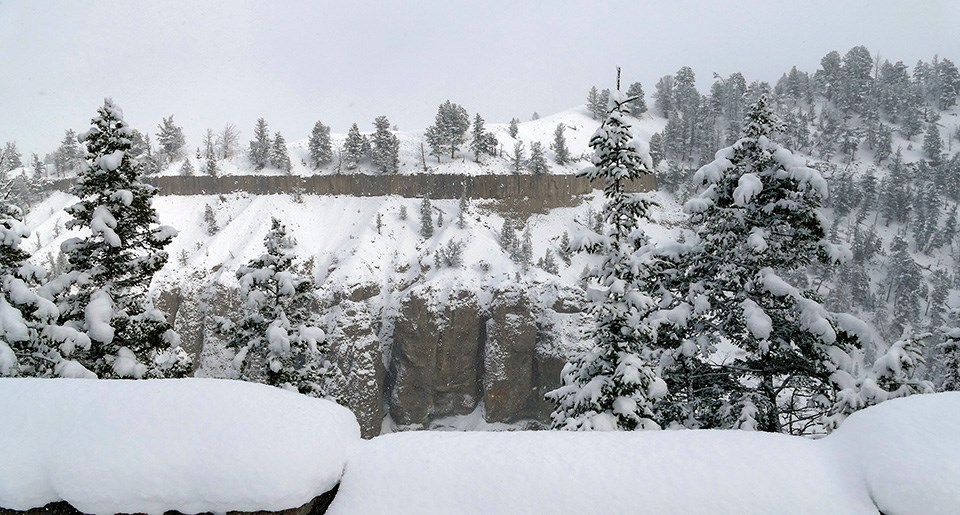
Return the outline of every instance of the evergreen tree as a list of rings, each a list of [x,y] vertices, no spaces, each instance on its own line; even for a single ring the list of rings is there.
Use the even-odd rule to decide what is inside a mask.
[[[596,86],[592,86],[588,93],[586,106],[591,115],[594,120],[601,119],[606,115],[606,105],[601,100],[601,96]]]
[[[216,329],[225,339],[228,347],[237,350],[233,363],[241,379],[293,390],[315,397],[335,397],[339,394],[337,384],[342,380],[336,368],[328,359],[324,333],[318,326],[319,321],[315,311],[318,302],[313,281],[308,277],[302,277],[294,269],[294,243],[279,220],[272,219],[270,229],[265,238],[266,252],[237,271],[243,300],[242,311],[237,321],[218,317]]]
[[[464,108],[447,100],[439,106],[434,125],[428,128],[426,132],[426,138],[431,150],[431,155],[435,155],[439,159],[442,154],[449,153],[451,159],[455,158],[455,153],[464,142],[466,133],[470,125],[468,114]]]
[[[288,174],[291,172],[292,166],[288,153],[287,146],[285,140],[280,132],[276,132],[270,151],[270,161],[272,166]]]
[[[659,164],[659,163],[665,159],[665,150],[663,138],[660,132],[652,134],[649,144],[649,149],[653,167],[656,168]]]
[[[561,259],[569,267],[571,263],[571,243],[568,231],[564,231],[561,236],[560,242],[558,246],[558,254]]]
[[[467,198],[465,194],[460,197],[458,205],[458,216],[457,225],[459,229],[464,229],[466,226],[466,216],[468,213],[469,207],[469,203]]]
[[[520,264],[524,272],[528,270],[532,262],[533,255],[532,236],[528,225],[524,230],[521,236],[520,249],[519,258],[520,256]]]
[[[634,117],[638,117],[647,112],[647,107],[645,101],[643,88],[641,82],[636,82],[631,84],[626,93],[629,98],[634,98],[637,99],[628,104],[628,113]]]
[[[544,255],[538,262],[538,267],[548,273],[555,275],[559,275],[559,268],[555,259],[552,249],[547,248]]]
[[[913,193],[910,187],[910,171],[903,162],[902,151],[898,148],[889,167],[890,172],[885,181],[882,194],[883,202],[879,209],[888,223],[893,220],[902,223],[909,218],[911,206],[913,199]]]
[[[79,164],[81,156],[81,152],[75,131],[68,129],[65,134],[60,146],[55,153],[54,162],[55,171],[59,177],[63,177],[68,173],[72,172]]]
[[[942,354],[939,361],[943,364],[943,380],[939,390],[944,391],[960,391],[960,308],[953,308],[948,312],[946,325],[941,329],[944,338],[944,342],[940,344],[938,349]]]
[[[344,165],[349,170],[353,170],[357,168],[364,155],[364,138],[360,133],[358,125],[354,123],[348,132],[342,148]]]
[[[655,108],[660,112],[662,117],[669,118],[675,109],[673,97],[674,81],[672,75],[666,75],[659,80],[655,86],[654,101]]]
[[[379,116],[374,120],[375,130],[372,143],[371,158],[373,163],[382,173],[389,174],[395,174],[399,172],[399,139],[391,132],[389,122],[386,116]]]
[[[23,166],[22,160],[22,156],[17,147],[16,142],[6,142],[3,152],[0,155],[0,171],[7,172]]]
[[[511,157],[511,165],[515,174],[519,174],[526,165],[526,161],[524,151],[524,146],[523,141],[519,140],[515,144],[513,153]]]
[[[429,197],[425,196],[422,199],[420,207],[420,233],[423,238],[428,239],[433,236],[434,230],[434,226],[432,216],[433,207]]]
[[[571,161],[570,152],[567,146],[564,134],[564,126],[561,122],[557,126],[554,132],[554,139],[550,148],[554,151],[556,163],[563,166]]]
[[[251,161],[257,170],[261,170],[267,166],[270,162],[271,142],[267,122],[262,118],[258,118],[254,131],[254,140],[250,141],[249,146],[249,156]]]
[[[519,120],[515,118],[512,118],[509,123],[508,128],[508,132],[512,138],[517,138],[519,127],[518,129]]]
[[[318,120],[314,126],[309,139],[308,146],[310,155],[311,165],[316,169],[330,162],[333,156],[332,147],[330,136],[330,128]]]
[[[700,242],[686,271],[691,286],[687,294],[688,307],[698,306],[699,315],[688,321],[690,341],[698,341],[700,356],[711,356],[722,341],[736,346],[737,361],[710,365],[718,376],[731,380],[724,388],[711,391],[720,406],[726,406],[718,418],[716,412],[684,413],[678,424],[688,417],[710,420],[710,427],[742,428],[776,432],[805,433],[821,425],[828,428],[856,408],[900,394],[898,385],[879,394],[872,390],[862,390],[861,361],[865,325],[849,315],[842,316],[825,310],[813,293],[789,284],[783,277],[806,269],[817,260],[824,264],[840,260],[843,254],[825,239],[826,231],[818,212],[821,200],[826,197],[827,186],[820,174],[769,139],[779,127],[764,95],[750,109],[741,139],[733,146],[717,153],[717,160],[701,168],[694,178],[708,187],[685,206]],[[851,398],[865,399],[862,404],[851,403]]]
[[[185,156],[185,138],[182,128],[176,125],[172,115],[162,119],[162,123],[158,127],[157,138],[157,142],[159,146],[159,153],[162,164],[168,164]]]
[[[549,167],[546,161],[542,144],[539,142],[532,142],[530,150],[530,158],[527,165],[528,168],[533,174],[538,175],[545,174],[549,171]]]
[[[179,170],[179,175],[184,176],[191,176],[195,175],[195,169],[189,158],[185,158]]]
[[[42,162],[37,154],[33,153],[31,156],[31,167],[33,174],[32,180],[37,183],[43,183],[46,179],[46,165]]]
[[[927,158],[933,166],[937,166],[941,163],[942,157],[943,144],[940,135],[938,125],[934,122],[929,123],[924,137],[922,149]]]
[[[208,235],[212,236],[219,232],[219,226],[218,226],[214,210],[210,204],[206,204],[204,211],[204,222],[206,225]]]
[[[475,162],[480,163],[480,157],[485,154],[495,156],[499,143],[494,135],[485,130],[483,118],[478,113],[474,120],[472,132],[472,139],[469,147],[475,156]]]
[[[86,334],[91,341],[89,348],[73,350],[72,357],[101,378],[181,377],[190,370],[190,359],[179,346],[179,337],[167,321],[167,314],[153,306],[149,293],[151,278],[168,260],[165,248],[177,233],[173,228],[158,225],[158,217],[151,204],[158,190],[143,183],[141,166],[129,156],[131,129],[123,122],[121,110],[107,98],[92,121],[93,127],[82,136],[86,146],[86,163],[72,192],[81,200],[65,210],[73,217],[66,225],[68,229],[87,229],[88,235],[66,240],[61,247],[68,260],[68,272],[48,285],[50,292],[56,295],[61,321],[66,325]]]
[[[205,152],[204,156],[205,162],[205,171],[208,176],[215,177],[219,176],[219,169],[217,161],[216,145],[212,130],[207,130],[207,137],[205,140]]]
[[[603,255],[604,261],[593,280],[602,293],[590,308],[596,320],[592,348],[574,357],[563,369],[561,387],[546,395],[557,403],[552,416],[554,428],[572,430],[625,430],[659,428],[654,419],[653,406],[656,399],[666,394],[666,387],[646,349],[651,334],[649,326],[636,327],[633,320],[641,320],[654,302],[646,303],[648,292],[639,290],[637,273],[644,274],[649,268],[636,266],[635,255],[646,240],[636,229],[638,220],[647,217],[652,203],[646,196],[625,193],[624,183],[650,173],[644,159],[630,143],[632,138],[626,118],[625,99],[618,91],[610,112],[589,143],[594,150],[593,167],[586,169],[583,175],[602,184],[607,202],[602,213],[611,230],[601,240],[608,244],[587,245],[583,249]]]

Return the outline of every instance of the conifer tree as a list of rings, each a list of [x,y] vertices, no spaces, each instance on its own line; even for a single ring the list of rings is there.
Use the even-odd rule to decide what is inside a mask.
[[[941,391],[960,391],[960,308],[954,308],[949,310],[947,317],[947,324],[941,329],[945,341],[941,343],[938,350],[942,353],[942,361],[944,371],[942,384],[940,388]]]
[[[294,266],[294,241],[287,235],[285,226],[274,218],[265,239],[265,253],[237,271],[243,302],[239,319],[216,318],[217,331],[236,352],[233,364],[242,380],[263,383],[317,397],[338,397],[338,385],[342,380],[337,369],[328,358],[324,332],[320,329],[316,311],[317,300],[313,280],[298,274]]]
[[[330,128],[319,121],[313,127],[308,143],[311,165],[316,169],[318,169],[332,160],[333,156],[332,146],[330,136]]]
[[[272,166],[288,174],[291,172],[292,166],[288,153],[287,146],[285,140],[280,132],[276,132],[272,145],[271,144],[270,161]]]
[[[151,203],[158,190],[143,183],[141,165],[129,157],[131,129],[124,122],[119,108],[107,98],[92,121],[92,128],[80,137],[86,144],[86,163],[72,192],[81,200],[65,210],[73,217],[65,226],[90,231],[87,235],[66,240],[61,247],[68,260],[68,272],[46,285],[51,295],[56,295],[61,322],[87,335],[91,341],[89,348],[75,350],[71,357],[101,378],[177,377],[186,374],[190,368],[190,359],[179,346],[179,337],[168,322],[166,314],[154,306],[148,290],[152,277],[167,262],[168,256],[164,249],[177,233],[172,227],[158,225],[158,217]]]
[[[509,123],[508,128],[508,132],[512,138],[516,138],[518,134],[519,126],[518,128],[519,120],[516,118],[512,118]]]
[[[54,165],[57,175],[61,177],[75,169],[78,164],[81,157],[81,152],[78,144],[76,132],[68,128],[60,145],[55,154]]]
[[[803,433],[814,427],[831,427],[852,410],[902,393],[899,384],[878,392],[865,385],[872,379],[861,376],[862,348],[872,342],[866,339],[865,325],[851,316],[829,312],[818,303],[813,293],[789,284],[784,278],[819,261],[826,264],[844,259],[844,253],[828,241],[818,210],[828,188],[821,175],[770,139],[779,129],[766,97],[762,95],[749,111],[740,141],[717,153],[717,160],[701,168],[694,177],[707,188],[684,206],[701,243],[686,270],[690,286],[686,303],[701,313],[688,321],[690,340],[699,342],[700,356],[710,356],[722,341],[736,345],[738,358],[735,363],[714,365],[717,376],[730,380],[724,388],[713,390],[725,412],[707,426],[780,432]],[[923,384],[904,386],[912,391],[923,391]],[[700,413],[693,416],[709,420],[715,413]],[[863,404],[850,403],[853,398],[863,399]]]
[[[571,160],[569,148],[567,146],[564,134],[564,126],[561,122],[557,126],[554,132],[554,139],[551,148],[555,154],[556,163],[562,166],[570,162]]]
[[[364,156],[364,138],[360,133],[358,125],[354,123],[348,132],[343,145],[343,156],[344,166],[349,170],[355,170]]]
[[[466,227],[466,216],[468,213],[469,207],[469,203],[467,198],[464,193],[459,199],[458,208],[458,217],[457,224],[458,228],[463,229]]]
[[[214,210],[210,204],[206,204],[204,211],[204,222],[206,225],[208,235],[212,236],[219,232],[219,226],[218,226]]]
[[[425,196],[422,199],[420,207],[420,233],[423,238],[428,239],[434,234],[434,226],[432,216],[433,208],[429,197]]]
[[[665,75],[657,83],[655,87],[655,91],[653,95],[654,99],[654,105],[663,117],[669,118],[675,110],[675,106],[673,97],[674,79],[672,75]]]
[[[635,98],[636,100],[632,101],[628,106],[628,113],[635,117],[638,117],[647,112],[647,106],[645,102],[644,93],[641,82],[636,82],[631,84],[626,93],[629,98]]]
[[[519,254],[519,263],[524,271],[527,271],[532,263],[533,253],[532,236],[528,225],[524,230],[521,236]]]
[[[399,172],[399,140],[390,129],[390,124],[386,116],[379,116],[374,120],[375,130],[373,137],[371,156],[373,164],[383,173],[388,174],[395,174]]]
[[[495,156],[499,143],[496,137],[485,129],[484,124],[484,120],[478,113],[474,120],[472,132],[472,139],[469,147],[475,156],[475,162],[479,163],[481,155],[488,155]]]
[[[513,153],[511,157],[511,165],[515,174],[519,174],[526,166],[526,162],[524,144],[522,140],[517,140],[514,146]]]
[[[249,158],[257,170],[261,170],[267,166],[270,162],[271,140],[267,123],[263,118],[259,118],[256,123],[254,134],[254,138],[249,144]]]
[[[470,126],[469,118],[465,108],[448,100],[439,106],[434,125],[428,128],[425,135],[431,150],[431,155],[435,155],[439,161],[441,155],[449,153],[451,159],[455,158],[455,153],[464,142],[466,133]]]
[[[592,86],[588,93],[586,106],[594,120],[602,119],[606,112],[606,106],[602,103],[600,94],[596,86]]]
[[[181,158],[185,155],[185,138],[182,128],[178,126],[174,123],[173,115],[162,119],[162,123],[158,127],[157,138],[157,142],[159,146],[159,153],[162,164],[167,164]]]
[[[637,289],[638,273],[645,273],[646,267],[635,267],[635,254],[648,241],[635,230],[639,220],[647,217],[652,202],[647,196],[625,193],[624,183],[650,173],[648,158],[641,155],[631,143],[630,127],[626,120],[626,100],[618,91],[612,103],[612,108],[589,144],[594,150],[593,165],[582,174],[600,183],[607,201],[603,213],[609,232],[582,247],[605,257],[593,280],[598,293],[590,309],[596,320],[592,348],[574,357],[562,370],[562,386],[546,395],[557,403],[552,416],[554,428],[572,430],[625,430],[659,428],[653,410],[654,401],[666,394],[666,384],[657,374],[656,366],[646,349],[651,327],[636,327],[633,320],[640,319],[650,310],[645,305],[646,293]]]
[[[22,156],[17,147],[16,142],[11,141],[6,143],[3,151],[0,155],[0,171],[8,172],[20,167],[23,166],[22,160]]]
[[[185,158],[179,170],[179,175],[184,176],[191,176],[195,175],[195,169],[189,157]]]
[[[212,131],[208,129],[208,136],[205,142],[205,171],[208,176],[215,177],[219,175],[219,168],[217,164],[216,147]]]
[[[546,161],[542,144],[539,142],[533,142],[531,145],[531,151],[530,158],[527,164],[528,169],[535,175],[539,175],[546,174],[549,170],[549,166]]]
[[[937,166],[941,163],[942,155],[943,145],[938,126],[935,122],[929,123],[924,137],[922,149],[927,158],[933,166]]]

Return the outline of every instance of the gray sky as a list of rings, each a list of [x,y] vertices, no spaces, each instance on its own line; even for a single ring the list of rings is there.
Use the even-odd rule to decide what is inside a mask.
[[[812,73],[825,53],[864,44],[875,54],[912,65],[919,59],[928,60],[935,54],[960,62],[960,2],[954,1],[670,1],[480,1],[424,0],[405,2],[240,0],[90,1],[0,0],[0,141],[16,140],[23,154],[54,151],[66,128],[84,129],[105,95],[111,97],[123,108],[128,122],[153,134],[162,116],[172,114],[185,129],[190,147],[198,146],[204,129],[236,124],[244,141],[250,137],[255,119],[261,115],[290,141],[305,138],[317,119],[343,133],[353,121],[371,131],[373,118],[384,113],[403,130],[429,126],[439,103],[449,98],[491,122],[528,118],[534,110],[546,115],[581,103],[590,85],[612,86],[615,66],[623,66],[625,83],[640,79],[649,97],[657,78],[687,64],[695,70],[701,88],[708,88],[713,71],[724,75],[741,70],[747,78],[774,81],[793,65]]]

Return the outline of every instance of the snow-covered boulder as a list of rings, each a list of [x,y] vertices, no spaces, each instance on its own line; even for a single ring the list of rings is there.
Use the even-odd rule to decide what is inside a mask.
[[[635,513],[666,514],[710,513],[715,514],[802,514],[821,513],[874,514],[878,513],[859,478],[837,463],[828,446],[816,441],[783,435],[737,431],[687,431],[596,433],[545,432],[470,433],[416,432],[385,435],[363,443],[350,461],[329,514],[536,514]]]
[[[882,512],[888,514],[960,514],[960,391],[935,394],[917,395],[888,401],[853,414],[833,433],[822,442],[828,446],[861,477],[870,496]]]
[[[85,513],[159,513],[174,509],[185,513],[269,510],[273,511],[298,507],[333,488],[339,480],[350,452],[359,439],[359,427],[352,413],[339,405],[266,386],[238,381],[195,379],[129,381],[50,379],[1,379],[0,384],[0,507],[24,510],[63,500]]]

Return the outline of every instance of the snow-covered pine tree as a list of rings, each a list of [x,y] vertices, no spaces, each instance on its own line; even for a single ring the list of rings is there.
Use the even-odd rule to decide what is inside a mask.
[[[285,139],[280,132],[277,132],[273,140],[270,151],[270,161],[272,166],[288,174],[291,172],[292,166],[289,156]]]
[[[55,153],[54,162],[55,171],[59,177],[63,177],[75,169],[81,157],[81,151],[78,144],[76,132],[70,129],[67,129],[60,146]]]
[[[828,312],[812,292],[790,285],[783,277],[804,270],[817,260],[828,264],[845,258],[845,252],[828,242],[819,209],[828,185],[819,173],[770,139],[779,127],[765,94],[749,110],[741,137],[734,145],[718,152],[715,161],[699,169],[694,180],[706,186],[702,193],[684,205],[700,243],[687,268],[687,301],[693,315],[688,321],[687,341],[698,342],[701,357],[712,356],[722,342],[737,348],[730,358],[711,364],[715,374],[728,380],[727,391],[714,390],[726,408],[709,426],[777,432],[805,433],[831,427],[852,410],[883,399],[876,395],[863,395],[868,383],[864,377],[861,348],[871,343],[865,324],[851,315]]]
[[[641,82],[634,82],[629,87],[626,93],[628,97],[637,99],[628,104],[628,113],[637,118],[648,111],[645,101],[643,88]]]
[[[270,229],[265,238],[265,253],[237,271],[243,302],[239,318],[235,320],[221,317],[215,319],[217,333],[225,338],[227,346],[237,351],[232,363],[242,380],[263,383],[317,397],[339,397],[339,370],[328,359],[324,332],[318,327],[317,300],[313,280],[299,275],[294,268],[294,243],[279,220],[272,218]]]
[[[469,202],[467,198],[465,193],[459,198],[458,208],[458,212],[457,227],[460,229],[464,229],[466,226],[466,215],[468,214],[469,206]]]
[[[549,170],[549,166],[546,161],[543,146],[540,142],[533,142],[530,149],[531,151],[529,160],[527,166],[531,173],[538,175],[546,174]]]
[[[943,381],[940,387],[940,391],[960,391],[960,308],[953,308],[948,311],[947,318],[947,322],[941,330],[944,341],[940,344],[938,349],[942,354],[942,358],[939,360],[942,365],[944,370]]]
[[[206,204],[204,211],[204,222],[206,226],[208,235],[212,236],[219,232],[219,227],[217,223],[215,212],[210,204]]]
[[[373,136],[371,156],[373,164],[383,173],[388,174],[395,174],[399,172],[399,140],[390,129],[390,124],[386,116],[379,116],[374,120],[375,132]]]
[[[34,288],[44,277],[43,269],[27,262],[29,255],[20,248],[20,243],[30,234],[22,222],[20,209],[5,201],[0,201],[0,311],[4,314],[0,319],[0,376],[65,377],[89,377],[93,374],[75,362],[64,357],[77,348],[89,348],[90,341],[88,337],[72,328],[56,325],[60,313],[53,302],[37,293]]]
[[[216,141],[215,135],[211,129],[207,129],[204,141],[204,148],[205,172],[208,176],[215,177],[219,175],[219,169],[217,164]]]
[[[557,126],[554,132],[554,138],[550,147],[555,154],[556,163],[562,166],[570,162],[571,160],[569,148],[567,146],[564,134],[565,126],[561,123],[557,125]]]
[[[267,166],[270,162],[271,140],[267,123],[264,118],[259,118],[256,123],[254,133],[254,138],[249,144],[249,156],[250,160],[257,170],[261,170]]]
[[[512,118],[509,123],[508,128],[508,133],[512,138],[516,138],[518,134],[519,126],[518,128],[519,120],[516,118]]]
[[[603,118],[606,113],[606,105],[601,102],[600,93],[596,86],[592,86],[588,93],[587,97],[586,106],[593,119],[598,120]]]
[[[364,156],[364,138],[360,133],[358,125],[354,123],[348,132],[343,145],[343,156],[344,166],[349,170],[355,170]]]
[[[157,142],[159,146],[159,152],[162,164],[168,164],[184,156],[185,138],[182,128],[178,126],[174,123],[173,115],[162,119],[162,123],[158,125]]]
[[[20,167],[23,166],[22,160],[22,156],[17,147],[16,142],[12,141],[6,143],[4,150],[0,154],[0,171],[8,172]]]
[[[184,160],[178,172],[180,176],[195,176],[195,169],[189,157],[184,159]]]
[[[532,236],[530,232],[530,228],[528,225],[521,235],[519,256],[521,268],[526,272],[529,268],[532,262],[533,254]]]
[[[428,128],[425,135],[431,150],[431,155],[435,155],[439,163],[440,156],[449,153],[451,159],[455,158],[455,153],[464,142],[466,133],[470,126],[470,122],[466,109],[448,100],[439,106],[434,125]]]
[[[434,234],[434,226],[432,216],[433,208],[429,196],[423,196],[420,207],[420,233],[423,238],[428,239]]]
[[[596,320],[592,348],[572,358],[562,370],[562,386],[546,395],[557,403],[552,416],[554,428],[572,430],[626,430],[659,428],[653,409],[655,401],[667,393],[664,381],[659,377],[647,345],[651,336],[651,327],[636,325],[656,302],[652,302],[647,292],[637,289],[638,274],[645,273],[646,267],[635,267],[639,249],[647,243],[647,238],[637,228],[638,221],[648,216],[652,202],[646,195],[626,193],[624,183],[650,173],[649,157],[643,155],[633,143],[626,117],[626,104],[631,100],[616,91],[610,111],[589,144],[594,149],[593,166],[584,170],[583,175],[602,184],[607,201],[603,213],[609,232],[582,243],[579,248],[603,255],[603,262],[592,279],[593,285],[590,291],[591,311]]]
[[[333,157],[333,153],[330,135],[330,128],[318,120],[312,130],[308,145],[310,156],[311,165],[316,169],[330,162]]]
[[[472,131],[472,139],[469,147],[475,156],[475,162],[480,163],[481,156],[485,154],[495,156],[499,143],[496,137],[485,129],[483,119],[479,113],[475,116]]]
[[[522,140],[517,140],[514,146],[513,154],[511,156],[511,166],[515,174],[519,174],[526,166],[527,160],[526,162],[524,151],[524,144]]]
[[[937,166],[941,163],[942,159],[943,144],[938,127],[936,122],[930,122],[925,133],[922,148],[924,154],[933,166]]]
[[[68,272],[44,286],[51,296],[56,295],[61,320],[67,325],[88,335],[92,343],[88,349],[76,349],[71,356],[100,378],[178,377],[190,371],[190,358],[179,346],[179,337],[168,322],[166,313],[154,307],[149,291],[152,276],[167,263],[168,255],[164,249],[177,233],[173,228],[159,225],[157,215],[151,203],[158,190],[142,182],[142,166],[129,156],[131,128],[123,121],[122,111],[107,98],[92,121],[92,128],[80,137],[86,144],[86,162],[72,191],[81,200],[65,209],[72,217],[65,226],[90,231],[87,235],[68,239],[60,247],[69,260]]]

